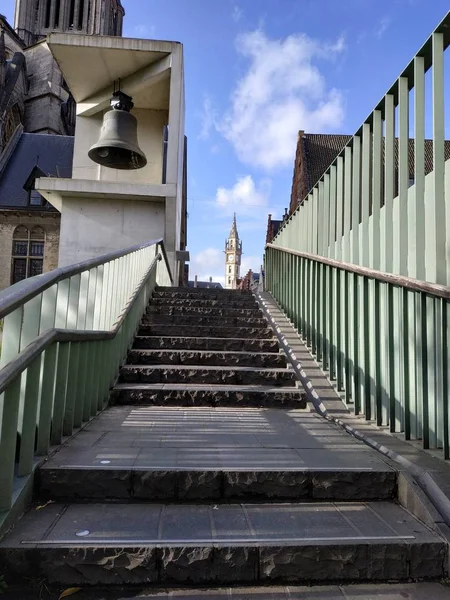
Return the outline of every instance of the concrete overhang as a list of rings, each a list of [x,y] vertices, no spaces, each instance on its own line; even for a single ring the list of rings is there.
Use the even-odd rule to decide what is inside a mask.
[[[48,36],[47,43],[79,107],[78,112],[87,116],[107,107],[112,93],[112,83],[121,79],[121,89],[133,97],[136,108],[168,109],[169,103],[171,60],[172,54],[181,48],[181,43],[163,41],[105,36],[78,35],[54,33]]]
[[[61,211],[64,198],[77,198],[86,200],[107,199],[112,201],[137,200],[148,202],[164,202],[166,197],[176,197],[176,184],[140,184],[63,178],[37,178],[35,184],[35,189],[51,203],[57,210]]]

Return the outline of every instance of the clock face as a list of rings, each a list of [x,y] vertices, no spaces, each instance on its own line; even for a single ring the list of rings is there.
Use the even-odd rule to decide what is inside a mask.
[[[232,262],[234,259],[234,254],[230,254],[228,257],[229,262]]]

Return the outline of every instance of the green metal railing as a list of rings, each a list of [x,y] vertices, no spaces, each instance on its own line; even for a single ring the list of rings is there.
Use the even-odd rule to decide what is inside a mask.
[[[61,444],[64,436],[69,436],[106,406],[111,386],[132,342],[149,299],[156,285],[172,285],[172,278],[162,240],[156,240],[26,280],[0,293],[0,319],[4,319],[0,380],[0,517],[12,507],[20,490],[32,473],[38,457],[46,457],[51,446]]]
[[[355,412],[380,425],[388,426],[392,432],[403,432],[406,439],[421,439],[424,448],[443,448],[445,458],[450,458],[449,435],[449,403],[450,287],[379,272],[370,269],[268,244],[266,248],[266,286],[301,335],[305,343]]]
[[[283,223],[266,252],[266,285],[299,331],[308,346],[356,413],[398,432],[404,432],[406,439],[421,439],[425,448],[443,448],[445,457],[449,459],[449,375],[450,217],[450,141],[445,139],[444,97],[448,87],[443,57],[450,44],[450,16],[449,12],[305,198],[299,198],[299,206]]]
[[[278,246],[344,261],[386,272],[450,286],[450,141],[445,139],[446,127],[444,105],[445,92],[449,90],[448,74],[444,68],[444,57],[450,43],[450,16],[449,12],[329,167],[306,197],[298,198],[299,206],[282,225],[272,243]]]

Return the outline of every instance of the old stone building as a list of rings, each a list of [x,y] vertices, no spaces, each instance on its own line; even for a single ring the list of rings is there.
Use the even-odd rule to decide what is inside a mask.
[[[124,12],[120,0],[16,0],[14,28],[0,14],[0,277],[0,290],[21,279],[57,267],[60,214],[33,189],[36,177],[70,177],[73,157],[73,138],[75,123],[75,104],[67,85],[45,41],[46,35],[51,32],[69,32],[74,34],[121,35]]]

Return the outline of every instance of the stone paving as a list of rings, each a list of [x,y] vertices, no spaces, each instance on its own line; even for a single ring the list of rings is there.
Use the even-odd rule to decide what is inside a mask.
[[[403,583],[398,584],[373,584],[334,586],[323,586],[235,588],[220,588],[212,590],[177,589],[169,591],[148,590],[142,589],[132,591],[107,589],[81,590],[73,596],[73,600],[219,600],[450,600],[450,587],[436,583]],[[59,591],[51,592],[42,587],[42,591],[26,593],[9,589],[2,596],[2,600],[57,600],[59,596]]]

